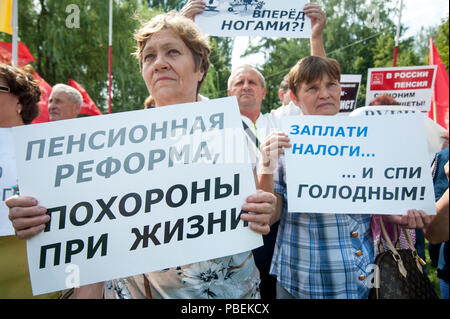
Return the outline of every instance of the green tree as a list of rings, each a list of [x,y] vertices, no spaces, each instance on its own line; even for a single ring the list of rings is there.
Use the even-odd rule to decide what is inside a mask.
[[[200,93],[210,98],[217,98],[227,96],[227,82],[231,72],[231,61],[233,45],[233,39],[225,37],[222,38],[218,37],[210,37],[209,42],[211,49],[210,59],[211,65]]]
[[[422,27],[415,37],[415,46],[414,50],[418,55],[421,59],[421,65],[429,65],[430,38],[436,39],[439,33],[438,26],[431,26],[429,27]]]
[[[372,49],[373,61],[373,67],[391,67],[393,63],[393,54],[395,46],[395,42],[392,34],[387,33],[380,36],[377,40],[377,45]],[[397,66],[413,66],[422,64],[421,58],[410,48],[414,48],[414,37],[409,37],[411,38],[406,39],[399,43],[398,53],[397,60]]]

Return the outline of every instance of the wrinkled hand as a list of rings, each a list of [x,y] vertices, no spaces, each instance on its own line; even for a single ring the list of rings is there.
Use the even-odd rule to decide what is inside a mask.
[[[261,191],[263,190],[257,190],[256,194],[253,194],[246,198],[246,203],[243,204],[242,209],[249,213],[242,213],[240,218],[244,221],[248,221],[250,229],[261,234],[266,235],[270,232],[270,225],[272,216],[275,212],[276,206],[276,197],[272,193]]]
[[[383,216],[383,219],[394,224],[397,224],[409,228],[413,229],[426,227],[432,221],[432,217],[426,213],[422,210],[410,209],[412,210],[408,210],[407,215],[393,215]]]
[[[277,168],[278,159],[281,154],[284,154],[284,148],[291,148],[290,140],[287,134],[283,132],[274,132],[268,135],[260,147],[260,151],[262,156],[262,163],[260,171],[261,174],[273,174]]]
[[[310,18],[311,22],[312,39],[313,38],[321,37],[326,23],[326,14],[322,9],[320,5],[311,3],[309,3],[305,5],[303,9],[306,15]]]
[[[195,21],[195,16],[202,13],[205,9],[206,6],[203,0],[189,0],[186,4],[181,10],[181,14],[190,19],[194,21]]]
[[[9,217],[15,230],[17,236],[21,239],[28,239],[42,232],[45,228],[45,224],[51,219],[46,213],[46,208],[37,205],[38,203],[36,199],[28,196],[20,196],[16,195],[7,199],[5,202],[9,209]]]

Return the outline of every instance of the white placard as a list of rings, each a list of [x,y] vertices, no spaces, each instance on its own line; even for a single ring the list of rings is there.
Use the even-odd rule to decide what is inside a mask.
[[[8,217],[9,210],[5,203],[6,199],[13,195],[13,191],[12,187],[17,184],[16,164],[15,161],[11,129],[9,128],[0,128],[0,194],[1,198],[0,203],[0,236],[5,236],[14,235],[15,233],[11,223]]]
[[[78,273],[80,285],[149,272],[247,251],[262,245],[262,237],[248,228],[239,218],[242,205],[248,195],[256,192],[251,164],[245,160],[237,160],[236,154],[249,156],[236,98],[231,97],[202,102],[63,121],[21,127],[13,129],[19,171],[18,176],[21,194],[33,196],[39,200],[40,205],[51,209],[51,221],[47,226],[48,230],[27,241],[29,266],[33,293],[40,294],[66,288],[77,282],[73,277]]]
[[[291,38],[311,38],[311,26],[310,19],[304,14],[303,9],[307,1],[277,0],[219,0],[209,1],[204,1],[207,7],[203,13],[195,17],[195,21],[205,35],[229,37],[244,36],[278,37]]]
[[[436,74],[437,66],[421,66],[401,67],[379,68],[372,68],[368,70],[367,86],[366,91],[366,105],[370,105],[370,102],[380,94],[389,94],[398,102],[403,106],[411,107],[421,111],[427,111],[430,109],[432,96]]]
[[[423,117],[418,114],[394,115],[382,119],[377,117],[307,116],[286,118],[283,122],[284,131],[288,132],[293,146],[286,153],[286,175],[289,212],[372,214],[404,214],[410,209],[421,209],[430,214],[435,214],[434,192],[429,164]]]

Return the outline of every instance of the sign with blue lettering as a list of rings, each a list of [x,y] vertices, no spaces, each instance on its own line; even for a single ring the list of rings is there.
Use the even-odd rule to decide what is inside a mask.
[[[303,11],[306,1],[278,0],[205,0],[206,8],[203,13],[195,17],[195,22],[204,33],[213,36],[227,36],[225,37],[244,36],[280,37],[299,38],[311,38],[311,25],[310,20]]]
[[[291,117],[283,119],[283,130],[288,133],[293,148],[285,150],[286,180],[289,212],[323,213],[378,214],[406,214],[409,209],[420,209],[429,214],[435,214],[434,191],[430,171],[424,122],[420,114],[385,116],[382,121],[377,117],[312,116]]]

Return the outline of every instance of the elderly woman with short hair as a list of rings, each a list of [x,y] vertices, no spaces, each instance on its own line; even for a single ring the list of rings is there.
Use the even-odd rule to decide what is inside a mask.
[[[363,299],[368,297],[370,288],[365,281],[369,274],[370,265],[374,263],[374,251],[371,228],[372,214],[332,214],[291,212],[287,212],[286,177],[286,169],[283,155],[281,155],[278,165],[279,178],[274,185],[269,181],[260,187],[267,190],[274,190],[278,199],[276,212],[273,216],[271,223],[281,219],[270,273],[278,278],[277,298],[326,299],[330,298],[345,299]],[[340,82],[341,69],[338,62],[333,59],[311,56],[300,60],[289,72],[289,87],[291,100],[301,108],[304,115],[334,116],[339,112],[341,91]],[[420,228],[430,222],[430,217],[422,211],[411,210],[405,215],[383,216],[384,220],[411,228]],[[261,148],[263,153],[276,148],[280,154],[284,154],[283,149],[291,147],[289,137],[284,132],[275,132],[268,136]]]

